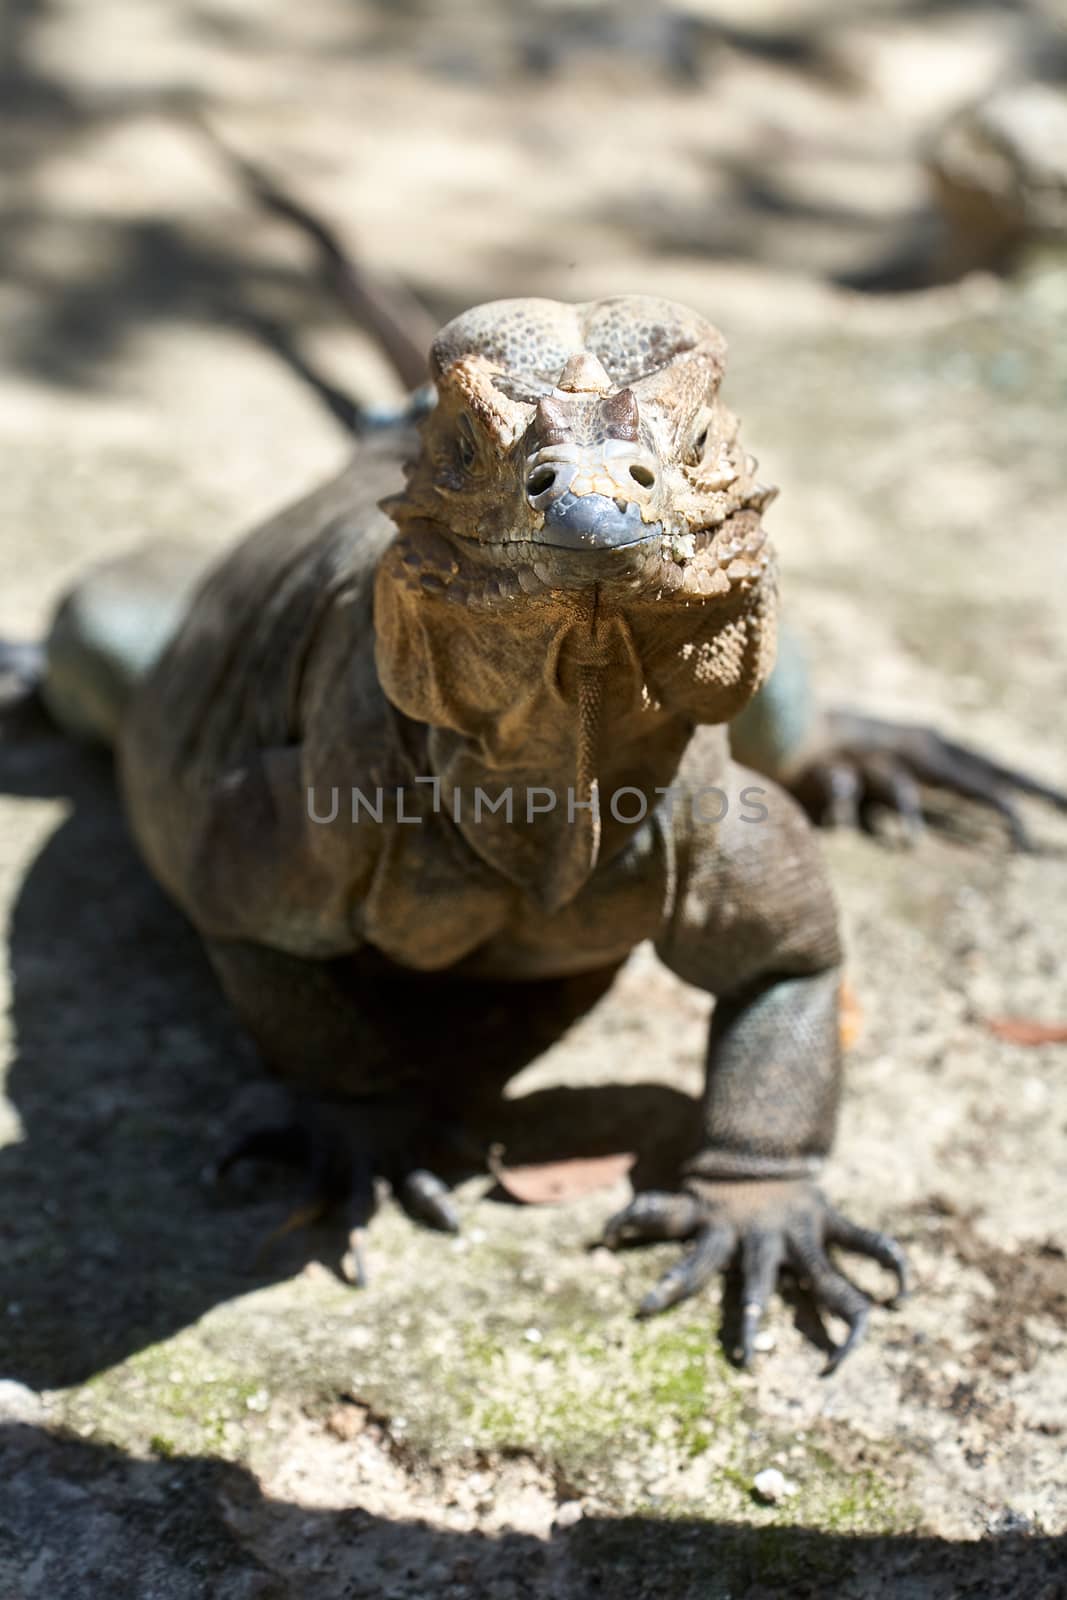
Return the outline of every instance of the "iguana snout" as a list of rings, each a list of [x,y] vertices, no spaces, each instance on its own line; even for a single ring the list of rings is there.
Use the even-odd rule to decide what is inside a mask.
[[[642,440],[638,402],[630,386],[610,394],[611,382],[597,357],[586,354],[568,360],[556,385],[557,398],[540,398],[528,433],[526,492],[529,507],[540,516],[530,531],[534,542],[567,549],[615,549],[651,539],[662,532],[658,511],[659,460],[654,450]]]

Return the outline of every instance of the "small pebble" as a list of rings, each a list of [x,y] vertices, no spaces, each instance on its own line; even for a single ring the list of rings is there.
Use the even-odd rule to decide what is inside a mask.
[[[778,1469],[773,1467],[761,1470],[753,1479],[752,1489],[757,1498],[764,1503],[775,1504],[797,1493],[797,1485],[790,1480]]]
[[[6,1379],[0,1381],[0,1421],[30,1424],[43,1420],[46,1410],[45,1404],[38,1393],[14,1380]]]
[[[558,1508],[554,1520],[555,1526],[559,1528],[567,1528],[575,1525],[582,1520],[584,1513],[582,1503],[576,1499],[561,1503]]]
[[[337,1438],[347,1442],[356,1438],[366,1430],[369,1420],[369,1410],[359,1403],[341,1402],[327,1417],[325,1423],[326,1429]]]
[[[1034,1532],[1034,1522],[1031,1515],[1006,1505],[987,1519],[987,1531],[995,1537],[1000,1537]]]

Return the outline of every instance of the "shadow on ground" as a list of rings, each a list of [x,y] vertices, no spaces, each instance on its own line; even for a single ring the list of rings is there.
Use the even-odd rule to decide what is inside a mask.
[[[205,1171],[271,1092],[256,1057],[231,1016],[191,929],[150,879],[129,840],[114,791],[110,760],[44,733],[31,740],[0,745],[0,793],[64,797],[72,809],[32,862],[17,899],[10,926],[15,1052],[7,1089],[22,1125],[22,1141],[0,1150],[0,1296],[9,1306],[0,1344],[0,1371],[38,1390],[75,1384],[195,1320],[213,1305],[297,1271],[312,1257],[336,1266],[343,1251],[342,1221],[300,1232],[264,1255],[258,1247],[301,1195],[299,1176],[263,1168],[222,1190],[205,1181]],[[690,1097],[659,1084],[546,1089],[505,1107],[492,1095],[472,1127],[479,1144],[501,1136],[514,1162],[638,1149],[637,1186],[664,1181],[697,1124]],[[544,1046],[544,1018],[522,1018],[524,1060]]]
[[[614,1518],[591,1515],[545,1540],[512,1531],[496,1537],[380,1517],[355,1506],[329,1511],[267,1498],[249,1472],[232,1463],[193,1457],[135,1461],[113,1449],[16,1425],[0,1429],[0,1476],[9,1485],[0,1519],[0,1580],[18,1581],[21,1600],[63,1594],[66,1600],[102,1600],[150,1593],[158,1600],[195,1600],[223,1581],[228,1600],[321,1600],[328,1596],[482,1595],[579,1600],[625,1595],[626,1600],[752,1600],[781,1595],[856,1600],[907,1594],[913,1600],[972,1595],[997,1600],[1026,1595],[1055,1600],[1062,1547],[1055,1539],[1011,1533],[980,1545],[912,1535],[877,1537],[815,1532],[796,1526],[750,1526],[637,1516]]]

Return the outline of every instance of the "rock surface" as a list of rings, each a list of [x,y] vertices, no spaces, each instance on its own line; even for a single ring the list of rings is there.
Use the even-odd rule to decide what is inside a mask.
[[[777,1299],[756,1374],[731,1367],[717,1293],[645,1325],[629,1311],[671,1249],[615,1257],[585,1247],[627,1186],[525,1211],[488,1199],[488,1180],[460,1191],[464,1236],[446,1243],[386,1209],[371,1230],[372,1288],[357,1295],[333,1275],[339,1238],[328,1228],[256,1254],[296,1191],[265,1176],[217,1195],[201,1179],[232,1125],[271,1095],[218,998],[195,941],[135,860],[113,799],[107,760],[35,731],[0,744],[0,897],[9,930],[0,1054],[7,1067],[1,1169],[0,1595],[18,1597],[459,1597],[934,1596],[1053,1596],[1067,1505],[1062,1139],[1067,1116],[1063,1047],[1014,1045],[989,1033],[988,1017],[1067,1018],[1067,827],[1031,808],[1044,855],[1008,857],[996,825],[959,807],[915,850],[830,838],[863,1018],[830,1189],[912,1251],[919,1287],[900,1311],[876,1311],[866,1346],[828,1381],[801,1302]],[[646,43],[572,58],[532,80],[510,9],[460,43],[436,22],[405,36],[422,7],[136,5],[20,7],[9,53],[4,135],[20,159],[6,201],[14,226],[2,278],[0,632],[31,636],[84,562],[153,533],[220,542],[339,463],[345,438],[294,367],[293,351],[365,398],[391,392],[379,359],[318,288],[301,244],[253,213],[183,114],[192,88],[243,146],[276,165],[444,316],[486,296],[533,291],[574,298],[626,289],[680,296],[720,322],[732,340],[731,393],[783,498],[772,513],[791,609],[805,624],[828,696],[937,723],[1064,784],[1061,708],[1067,693],[1065,270],[1051,257],[1011,284],[980,277],[904,299],[852,296],[798,270],[840,264],[759,209],[719,210],[740,160],[821,115],[855,122],[843,90],[740,33],[728,6],[701,5],[699,75],[686,90]],[[520,1081],[501,1132],[510,1160],[640,1150],[638,1180],[666,1161],[696,1093],[707,1005],[639,952],[595,1012]],[[847,18],[804,8],[822,55],[852,61],[852,84],[906,175],[919,170],[914,129],[885,88],[892,60],[952,60],[961,101],[1019,46],[1006,14],[953,10],[925,41],[902,8],[889,27]],[[762,1506],[750,1486],[769,1467],[797,1493]],[[707,233],[722,215],[748,218],[722,254]],[[625,88],[629,159],[611,130]],[[943,48],[953,26],[971,52]]]

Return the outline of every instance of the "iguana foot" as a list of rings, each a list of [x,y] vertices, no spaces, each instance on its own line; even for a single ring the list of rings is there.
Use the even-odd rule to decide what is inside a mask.
[[[377,1207],[377,1180],[384,1180],[407,1213],[427,1226],[447,1233],[459,1232],[459,1219],[446,1184],[423,1164],[412,1140],[396,1142],[374,1140],[373,1131],[365,1138],[345,1127],[345,1119],[329,1120],[320,1111],[284,1123],[257,1128],[241,1138],[225,1153],[213,1172],[218,1183],[238,1164],[254,1160],[288,1165],[307,1172],[307,1187],[303,1199],[263,1242],[263,1248],[296,1229],[315,1222],[345,1207],[347,1211],[347,1246],[338,1265],[343,1277],[362,1287],[368,1282],[364,1235]]]
[[[1019,794],[1041,799],[1064,811],[1067,807],[1067,793],[993,760],[926,727],[892,722],[845,711],[827,713],[827,737],[820,752],[789,786],[814,821],[824,825],[860,826],[872,832],[878,812],[896,814],[907,837],[915,838],[923,829],[925,820],[920,785],[943,789],[988,807],[1004,818],[1014,848],[1026,851],[1034,846],[1013,798]]]
[[[872,1257],[897,1276],[896,1302],[908,1292],[908,1269],[903,1249],[886,1234],[858,1226],[837,1212],[814,1186],[807,1182],[774,1180],[715,1182],[693,1178],[684,1192],[643,1192],[607,1223],[603,1241],[609,1248],[668,1240],[684,1240],[691,1246],[686,1254],[660,1278],[639,1304],[638,1316],[649,1317],[695,1294],[739,1254],[742,1280],[740,1359],[747,1368],[754,1358],[757,1332],[781,1267],[786,1266],[809,1287],[817,1306],[842,1318],[849,1328],[846,1338],[831,1353],[824,1373],[833,1372],[864,1337],[871,1301],[833,1266],[827,1247],[835,1246]]]

